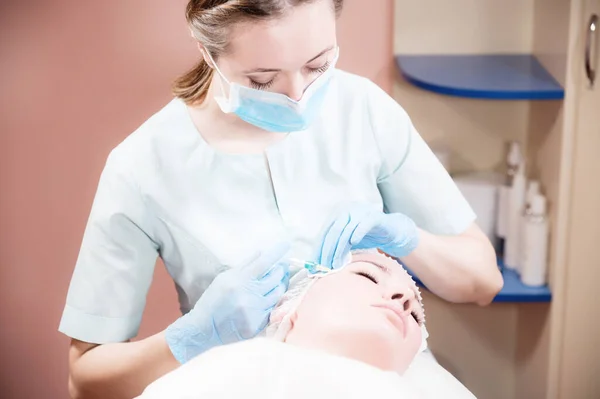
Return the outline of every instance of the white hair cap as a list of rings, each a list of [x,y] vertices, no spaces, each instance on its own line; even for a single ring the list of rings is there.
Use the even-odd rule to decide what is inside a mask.
[[[266,329],[266,337],[274,339],[278,341],[284,341],[292,326],[291,317],[297,309],[305,295],[313,284],[320,278],[339,272],[352,261],[352,255],[348,254],[341,267],[326,273],[320,273],[312,274],[306,269],[302,269],[296,272],[290,280],[288,289],[282,297],[270,315],[269,323]]]

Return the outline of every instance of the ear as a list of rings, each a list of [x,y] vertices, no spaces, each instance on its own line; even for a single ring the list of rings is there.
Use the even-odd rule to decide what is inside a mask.
[[[298,318],[298,314],[297,310],[295,310],[290,317],[291,329],[293,329],[296,323]]]
[[[290,327],[286,334],[286,336],[283,341],[283,342],[287,342],[287,337],[288,339],[289,335],[294,329],[298,317],[298,313],[299,312],[295,311],[290,315],[289,322],[290,320]]]
[[[214,65],[212,60],[204,46],[199,42],[197,42],[197,45],[198,49],[202,55],[202,56],[204,60],[208,65],[209,67],[214,69]]]
[[[195,42],[196,40],[196,43],[197,47],[201,54],[204,60],[208,65],[210,67],[214,69],[214,64],[209,56],[207,51],[200,41],[196,38],[192,29],[190,29],[190,35]]]

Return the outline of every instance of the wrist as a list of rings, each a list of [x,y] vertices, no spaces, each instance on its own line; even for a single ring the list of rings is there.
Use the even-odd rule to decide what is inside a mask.
[[[195,357],[220,344],[218,337],[214,332],[214,328],[210,328],[210,331],[202,331],[202,328],[198,326],[196,322],[190,318],[190,314],[188,313],[169,325],[165,331],[165,339],[172,354],[179,363],[183,364]]]
[[[394,257],[399,258],[407,256],[411,253],[418,247],[420,240],[420,232],[414,221],[409,217],[400,213],[393,214],[389,214],[394,218],[393,228],[395,233],[395,239],[388,245],[383,250]]]

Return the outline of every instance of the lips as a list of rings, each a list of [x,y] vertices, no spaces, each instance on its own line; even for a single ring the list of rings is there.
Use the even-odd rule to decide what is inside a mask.
[[[371,306],[380,309],[389,315],[389,319],[394,326],[402,333],[403,338],[406,338],[407,332],[407,325],[406,321],[407,313],[399,304],[393,303],[384,303],[380,304],[375,304]]]

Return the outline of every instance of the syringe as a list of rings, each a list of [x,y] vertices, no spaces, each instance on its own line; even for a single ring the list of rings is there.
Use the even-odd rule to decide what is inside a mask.
[[[314,262],[302,260],[295,258],[290,258],[289,261],[291,266],[299,268],[304,268],[308,270],[311,274],[322,273],[326,273],[332,270],[320,264]]]

